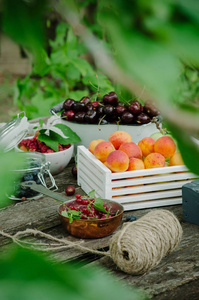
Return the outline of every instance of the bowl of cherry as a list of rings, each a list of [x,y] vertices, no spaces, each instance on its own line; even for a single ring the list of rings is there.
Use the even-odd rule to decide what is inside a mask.
[[[90,238],[101,238],[107,236],[111,234],[117,229],[121,222],[124,209],[122,205],[116,202],[109,200],[105,200],[100,198],[96,198],[91,196],[82,196],[77,193],[75,199],[66,202],[62,204],[59,208],[59,214],[64,229],[72,235],[79,238],[89,239]]]
[[[93,101],[87,95],[78,101],[69,98],[50,109],[50,113],[54,114],[61,111],[61,122],[67,125],[79,135],[81,139],[81,145],[88,147],[91,140],[98,138],[106,140],[113,131],[120,130],[126,131],[131,134],[133,141],[136,143],[144,137],[149,136],[158,130],[152,120],[155,116],[156,118],[160,113],[154,103],[150,101],[145,102],[145,104],[141,104],[141,102],[137,100],[130,101],[128,104],[121,103],[116,92],[111,92],[106,94],[100,99]]]
[[[41,142],[37,139],[37,135],[36,135],[32,137],[27,137],[22,140],[15,148],[16,151],[21,152],[25,151],[26,152],[37,152],[41,153],[45,156],[46,162],[50,162],[49,168],[51,175],[55,175],[61,172],[69,163],[73,155],[74,149],[74,144],[62,145],[59,144],[59,151],[56,152],[45,144],[45,143]]]

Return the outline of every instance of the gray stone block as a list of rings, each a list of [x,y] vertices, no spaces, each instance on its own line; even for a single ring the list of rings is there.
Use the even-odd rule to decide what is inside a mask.
[[[195,180],[182,186],[182,199],[183,215],[183,219],[188,222],[198,225],[199,225],[199,180]]]

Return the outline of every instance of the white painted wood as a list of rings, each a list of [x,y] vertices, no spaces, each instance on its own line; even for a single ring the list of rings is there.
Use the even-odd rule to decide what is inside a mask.
[[[198,177],[192,173],[184,166],[175,166],[142,170],[117,173],[113,173],[102,163],[87,149],[83,146],[78,146],[78,183],[84,191],[88,194],[91,190],[95,189],[97,196],[107,199],[116,201],[124,205],[125,210],[153,207],[178,204],[182,203],[182,185],[191,181]]]

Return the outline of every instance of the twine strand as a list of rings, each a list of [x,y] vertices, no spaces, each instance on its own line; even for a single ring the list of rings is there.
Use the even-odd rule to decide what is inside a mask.
[[[175,250],[181,240],[182,234],[182,228],[178,220],[172,212],[162,209],[152,211],[145,215],[143,217],[132,223],[124,224],[121,230],[116,233],[110,240],[110,255],[116,265],[123,271],[133,275],[144,274],[159,264],[163,257]]]

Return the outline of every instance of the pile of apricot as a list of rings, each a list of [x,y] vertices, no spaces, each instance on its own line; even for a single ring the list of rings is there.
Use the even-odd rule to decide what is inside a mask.
[[[146,137],[140,140],[137,144],[133,142],[130,134],[124,131],[117,131],[112,133],[109,137],[107,141],[100,139],[95,140],[91,141],[89,145],[88,150],[107,167],[113,172],[123,172],[128,171],[162,167],[169,166],[182,165],[184,164],[181,155],[177,150],[176,144],[172,137],[167,135],[163,135],[156,140],[151,137]]]

